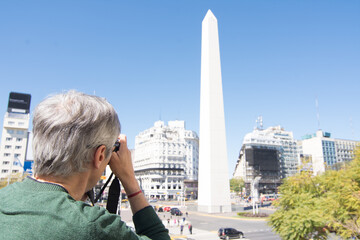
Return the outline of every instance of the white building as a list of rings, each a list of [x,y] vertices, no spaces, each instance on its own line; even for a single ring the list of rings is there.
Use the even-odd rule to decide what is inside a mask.
[[[247,190],[249,190],[251,182],[258,176],[262,176],[259,182],[259,191],[262,193],[270,193],[276,191],[276,190],[280,183],[280,179],[296,174],[299,161],[299,154],[298,154],[296,142],[293,137],[293,133],[285,130],[279,126],[263,129],[256,128],[253,132],[247,134],[244,138],[242,147],[240,151],[239,156],[233,175],[234,178],[241,178],[245,181]]]
[[[334,167],[338,164],[350,161],[354,158],[354,152],[355,148],[360,142],[351,140],[336,139],[332,138],[330,133],[319,130],[314,134],[304,136],[303,140],[299,141],[299,145],[301,145],[301,153],[305,155],[311,156],[312,163],[311,163],[313,171],[315,175],[321,173],[325,171],[327,167]]]
[[[171,199],[175,199],[179,196],[183,195],[185,191],[184,180],[191,180],[196,181],[198,176],[199,140],[198,136],[194,131],[186,130],[184,121],[169,121],[167,126],[161,121],[156,121],[154,126],[138,134],[135,139],[135,153],[133,157],[134,168],[136,176],[140,183],[142,189],[148,198]]]
[[[279,152],[279,156],[281,177],[283,178],[294,175],[297,171],[297,169],[299,162],[299,154],[297,148],[297,144],[293,137],[293,133],[289,131],[285,131],[281,126],[276,126],[274,127],[270,127],[264,130],[257,128],[252,132],[247,134],[244,138],[243,142],[243,146],[254,146],[260,148],[264,148],[275,149]],[[238,166],[239,160],[233,175],[238,177],[240,176],[244,176],[244,167]],[[243,173],[239,172],[242,171]]]
[[[271,127],[266,130],[270,131],[272,133],[274,138],[279,140],[281,145],[281,157],[280,161],[282,178],[284,178],[295,175],[298,171],[298,166],[300,161],[299,157],[299,153],[297,147],[297,143],[295,139],[294,141],[293,134],[291,131],[286,131],[282,128],[279,126],[275,126],[277,127]]]
[[[11,174],[23,173],[23,168],[26,156],[28,143],[28,134],[30,116],[29,112],[30,100],[30,95],[26,94],[10,93],[8,109],[4,117],[1,141],[0,148],[0,179],[5,180],[9,178]]]

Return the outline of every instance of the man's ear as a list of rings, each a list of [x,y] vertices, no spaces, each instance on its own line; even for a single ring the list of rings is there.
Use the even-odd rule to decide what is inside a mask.
[[[93,163],[95,168],[99,169],[101,164],[102,164],[102,162],[106,160],[105,153],[106,155],[106,146],[104,145],[102,145],[98,147],[95,152],[94,157]]]

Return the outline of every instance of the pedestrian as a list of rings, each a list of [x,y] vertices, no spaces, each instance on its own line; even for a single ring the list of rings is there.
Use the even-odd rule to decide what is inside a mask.
[[[180,228],[180,234],[183,234],[183,230],[184,226],[183,223],[181,223]]]
[[[188,225],[189,233],[192,234],[192,225],[190,221],[188,221]]]
[[[186,217],[188,217],[188,212],[186,212]]]

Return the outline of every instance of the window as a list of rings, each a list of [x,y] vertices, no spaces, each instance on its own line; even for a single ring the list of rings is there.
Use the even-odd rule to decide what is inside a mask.
[[[8,161],[3,161],[3,165],[7,165],[11,162]]]
[[[11,137],[7,137],[6,140],[7,141],[11,141],[13,139]]]
[[[23,147],[21,146],[15,146],[15,149],[21,149]]]
[[[17,142],[21,142],[22,140],[22,138],[17,138],[16,140]]]
[[[4,153],[5,158],[6,157],[10,156],[10,153]]]
[[[12,134],[14,133],[14,130],[9,129],[8,128],[7,133]]]
[[[9,145],[5,145],[5,149],[11,149],[11,146]]]
[[[20,157],[22,155],[20,154],[14,154],[15,157]]]
[[[2,172],[3,173],[7,173],[9,171],[6,169],[2,169],[1,173]]]

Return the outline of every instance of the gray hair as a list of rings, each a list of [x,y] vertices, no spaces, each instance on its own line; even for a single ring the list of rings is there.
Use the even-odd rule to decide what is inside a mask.
[[[112,106],[103,98],[85,94],[72,90],[67,92],[49,97],[44,100],[38,105],[34,111],[33,124],[33,141],[34,171],[35,175],[41,175],[68,176],[74,173],[86,171],[90,162],[93,158],[97,147],[105,144],[106,150],[105,156],[107,157],[111,154],[113,146],[120,132],[120,123],[117,114]]]

